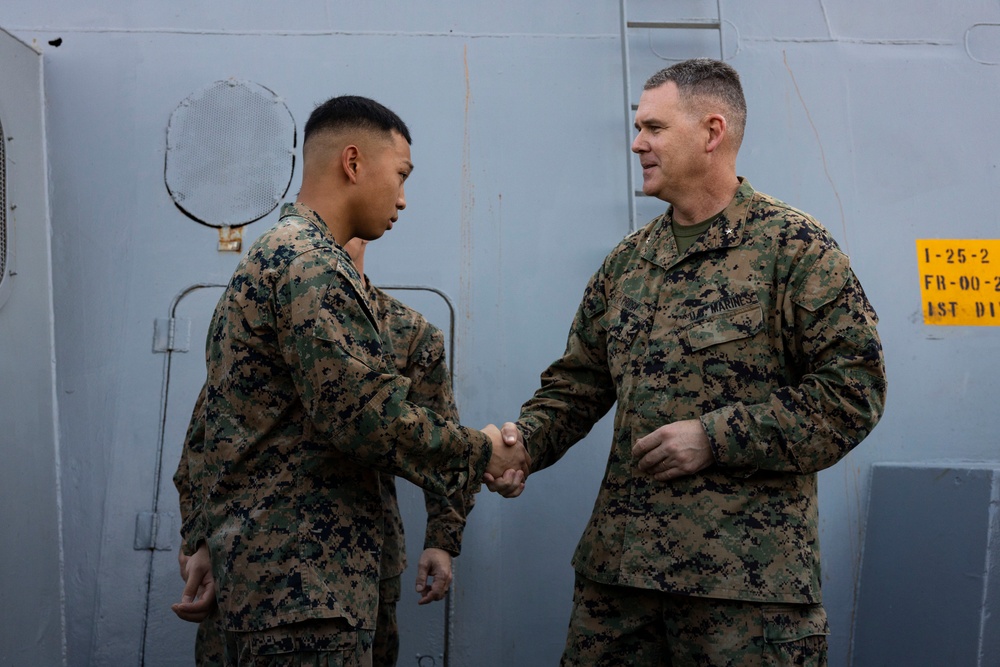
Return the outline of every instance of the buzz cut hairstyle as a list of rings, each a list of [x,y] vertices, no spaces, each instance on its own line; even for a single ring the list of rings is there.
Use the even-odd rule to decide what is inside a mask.
[[[410,133],[405,123],[396,113],[378,102],[366,97],[345,95],[331,98],[316,107],[311,114],[304,128],[303,143],[304,145],[314,133],[331,130],[336,131],[350,128],[366,130],[387,135],[394,131],[399,133],[408,143],[412,144]]]
[[[697,58],[676,63],[655,73],[645,82],[644,91],[657,88],[669,82],[674,82],[681,94],[688,98],[701,96],[710,97],[722,102],[731,112],[728,122],[734,129],[738,145],[742,138],[746,123],[747,109],[739,74],[733,67],[724,62],[707,58]]]

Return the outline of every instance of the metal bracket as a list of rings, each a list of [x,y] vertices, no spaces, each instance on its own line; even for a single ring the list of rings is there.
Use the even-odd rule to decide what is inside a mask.
[[[134,546],[134,550],[151,550],[168,551],[172,550],[172,537],[179,532],[176,523],[177,516],[172,513],[139,512],[136,517]]]
[[[190,350],[191,320],[182,318],[157,318],[154,322],[153,352],[186,352]]]

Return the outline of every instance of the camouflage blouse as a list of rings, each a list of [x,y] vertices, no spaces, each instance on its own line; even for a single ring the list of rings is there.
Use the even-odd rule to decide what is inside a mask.
[[[445,353],[445,341],[442,332],[419,313],[373,285],[366,279],[369,290],[369,302],[374,304],[383,343],[383,352],[399,373],[411,381],[407,399],[452,421],[459,419]],[[424,547],[443,549],[455,557],[460,553],[462,537],[467,515],[474,505],[475,496],[472,492],[460,493],[447,497],[425,491],[427,518]],[[406,568],[405,544],[402,520],[399,511],[394,478],[386,475],[382,481],[383,504],[387,513],[380,576],[384,579],[400,575]]]
[[[520,418],[536,468],[550,466],[617,402],[609,460],[596,505],[572,561],[580,574],[600,582],[701,596],[772,602],[819,602],[820,586],[816,472],[836,463],[867,436],[883,414],[886,380],[876,316],[845,256],[825,229],[807,215],[759,192],[744,181],[722,216],[683,255],[678,254],[668,212],[620,242],[588,284],[569,333],[566,353],[543,373],[541,389],[523,406]],[[639,473],[630,451],[636,440],[666,423],[699,418],[708,435],[716,463],[697,474],[660,482]]]
[[[208,334],[203,466],[199,471],[201,521],[210,549],[224,624],[229,630],[250,631],[307,619],[343,617],[356,627],[374,629],[384,521],[380,473],[400,476],[434,493],[446,495],[476,490],[491,455],[490,439],[479,431],[464,428],[406,400],[411,383],[386,362],[376,314],[354,265],[313,211],[290,204],[283,209],[281,220],[255,242],[237,268],[216,309]],[[197,529],[198,520],[190,521],[184,530]]]

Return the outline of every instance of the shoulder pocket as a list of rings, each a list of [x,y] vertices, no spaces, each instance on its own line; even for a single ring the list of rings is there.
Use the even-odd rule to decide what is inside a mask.
[[[603,293],[596,287],[594,279],[587,286],[582,302],[581,309],[584,315],[589,319],[593,319],[598,317],[606,311],[606,305]]]
[[[348,354],[358,359],[371,368],[378,369],[382,367],[382,345],[381,340],[368,315],[358,302],[343,291],[330,286],[327,291],[314,321],[312,333],[314,337],[337,345]]]
[[[832,249],[817,258],[807,269],[807,273],[792,293],[791,298],[793,303],[811,312],[815,312],[835,299],[846,284],[851,272],[849,260],[845,254],[836,249]]]

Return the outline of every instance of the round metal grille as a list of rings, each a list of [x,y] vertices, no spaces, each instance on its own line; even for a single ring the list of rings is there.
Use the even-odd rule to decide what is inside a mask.
[[[250,82],[230,80],[217,82],[193,94],[182,102],[171,115],[167,131],[165,182],[172,199],[181,210],[195,220],[216,227],[237,227],[260,219],[275,208],[287,192],[294,169],[296,134],[294,119],[284,102],[270,90]]]

